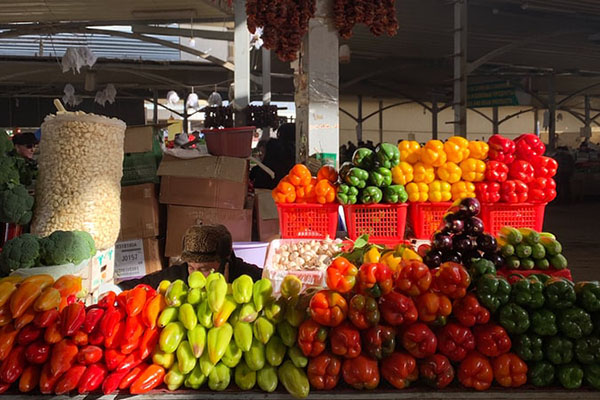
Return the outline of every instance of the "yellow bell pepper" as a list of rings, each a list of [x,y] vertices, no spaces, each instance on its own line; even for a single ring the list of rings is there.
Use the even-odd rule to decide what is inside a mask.
[[[410,202],[426,202],[428,199],[428,194],[429,188],[427,183],[421,182],[418,183],[412,182],[406,186],[406,190],[408,194],[408,198]]]
[[[452,196],[452,200],[456,201],[468,197],[475,197],[475,186],[473,183],[465,181],[460,181],[452,184],[451,190]]]
[[[419,162],[413,166],[413,182],[418,183],[422,182],[427,184],[435,180],[435,175],[434,168],[427,164],[421,163],[423,162]]]
[[[460,163],[460,167],[462,171],[462,179],[466,181],[473,182],[478,182],[483,181],[485,177],[486,165],[484,161],[471,158],[468,158]]]
[[[403,140],[398,144],[398,148],[400,152],[400,160],[410,164],[414,164],[418,162],[420,157],[420,152],[421,148],[420,144],[416,141]]]
[[[420,155],[420,159],[422,163],[428,164],[434,167],[438,167],[444,164],[447,160],[447,156],[444,150],[444,144],[439,140],[429,140],[426,144],[421,150]]]
[[[401,255],[402,260],[407,261],[415,260],[419,261],[423,261],[421,256],[410,247],[407,246],[407,245],[401,244],[396,247],[396,252]]]
[[[392,180],[394,184],[399,185],[405,185],[413,181],[414,176],[413,171],[413,166],[407,162],[401,161],[398,165],[392,168]]]
[[[437,175],[440,180],[450,183],[454,183],[460,180],[462,175],[462,171],[460,167],[454,162],[448,161],[437,169]]]
[[[381,254],[378,249],[377,247],[373,246],[364,254],[363,261],[364,264],[371,263],[378,263],[380,262]]]
[[[441,202],[450,201],[452,197],[451,188],[450,183],[444,181],[436,180],[429,184],[429,198],[431,202]]]
[[[469,157],[474,159],[483,160],[487,159],[488,155],[489,147],[487,143],[483,141],[469,141],[469,149],[470,153]]]
[[[469,157],[470,150],[469,149],[469,141],[465,138],[458,136],[453,136],[446,141],[444,145],[444,150],[446,153],[448,161],[451,161],[455,163],[459,163]]]
[[[398,272],[400,265],[402,261],[402,257],[398,256],[395,251],[388,251],[383,254],[380,260],[381,263],[389,267],[392,272],[394,273]]]

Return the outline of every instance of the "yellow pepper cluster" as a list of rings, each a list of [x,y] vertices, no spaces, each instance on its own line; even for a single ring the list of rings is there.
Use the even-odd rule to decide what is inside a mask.
[[[401,156],[401,163],[392,170],[394,184],[400,184],[405,185],[411,202],[442,202],[475,196],[474,182],[484,181],[486,167],[485,160],[488,155],[489,148],[487,143],[482,141],[471,141],[459,136],[453,136],[444,142],[437,140],[431,140],[421,147],[417,141],[403,140],[398,145]]]

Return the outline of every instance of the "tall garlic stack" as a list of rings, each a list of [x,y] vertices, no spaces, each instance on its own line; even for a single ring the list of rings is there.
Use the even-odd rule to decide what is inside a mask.
[[[120,184],[122,173],[124,133],[126,125],[122,120],[78,112],[60,112],[55,115],[48,115],[42,125],[42,134],[40,146],[39,169],[36,191],[36,205],[32,227],[32,232],[43,237],[57,230],[81,230],[89,232],[92,236],[98,249],[105,249],[115,244],[120,228]]]

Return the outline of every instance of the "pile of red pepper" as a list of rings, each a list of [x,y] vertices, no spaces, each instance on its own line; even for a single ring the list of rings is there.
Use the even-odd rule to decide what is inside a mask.
[[[493,203],[497,202],[516,203],[530,202],[537,203],[548,203],[556,197],[556,184],[553,178],[557,171],[558,165],[554,159],[544,156],[545,146],[539,137],[533,134],[523,134],[514,141],[497,134],[490,137],[488,141],[489,148],[488,159],[486,165],[485,180],[476,184],[476,195],[479,200],[485,203]]]

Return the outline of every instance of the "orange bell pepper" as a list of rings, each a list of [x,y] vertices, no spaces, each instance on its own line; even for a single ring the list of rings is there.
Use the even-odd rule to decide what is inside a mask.
[[[292,185],[297,186],[306,186],[310,184],[312,179],[312,176],[309,169],[305,165],[301,164],[296,164],[288,174],[288,180]]]
[[[29,282],[20,284],[17,289],[13,294],[10,299],[10,308],[12,316],[15,319],[19,318],[29,307],[33,305],[36,300],[41,293],[41,288],[37,283],[33,282]]]
[[[528,368],[526,363],[514,353],[506,353],[494,358],[492,362],[495,380],[503,387],[519,387],[526,383]]]
[[[414,261],[403,261],[397,278],[395,282],[396,290],[409,296],[418,296],[426,292],[429,288],[432,282],[432,276],[428,266],[421,262],[412,260]]]
[[[413,181],[414,177],[414,170],[412,165],[405,161],[401,161],[400,163],[392,168],[392,180],[394,184],[399,185],[405,185]]]
[[[469,157],[480,160],[485,160],[488,156],[489,146],[486,142],[480,141],[469,141],[469,153],[470,151]]]
[[[428,292],[421,295],[416,298],[416,304],[420,320],[427,323],[433,322],[444,325],[447,317],[451,314],[452,308],[452,304],[449,298],[445,295],[431,292]]]
[[[326,275],[326,282],[329,289],[341,293],[347,293],[351,291],[355,285],[358,272],[358,270],[356,266],[343,257],[337,257],[327,269]]]
[[[318,181],[325,180],[329,181],[331,183],[336,183],[338,179],[338,174],[334,166],[327,165],[320,168],[317,175],[317,179]]]
[[[300,186],[296,186],[296,203],[314,203],[316,200],[315,186],[317,185],[316,179],[312,179],[307,185]]]
[[[424,163],[434,167],[438,167],[444,164],[447,160],[447,156],[444,150],[444,144],[439,140],[429,140],[426,144],[421,150],[420,155],[420,160]]]
[[[339,293],[329,290],[321,290],[313,296],[309,304],[309,308],[310,314],[313,320],[318,323],[325,326],[333,327],[337,326],[346,319],[348,311],[348,305],[344,297]]]
[[[410,164],[414,164],[418,162],[420,157],[420,152],[421,148],[420,144],[416,141],[403,140],[398,144],[398,148],[400,152],[400,160]]]
[[[326,204],[335,202],[336,196],[336,189],[333,185],[329,180],[322,179],[316,184],[314,192],[315,192],[317,202],[321,204]]]
[[[272,197],[276,203],[293,203],[296,199],[296,189],[292,184],[282,180],[272,192]]]
[[[486,165],[484,161],[472,158],[468,158],[460,163],[460,167],[462,171],[462,179],[469,182],[478,182],[483,181],[485,177]]]
[[[413,182],[418,183],[422,182],[427,184],[431,182],[435,179],[435,173],[434,169],[431,165],[419,162],[413,166]]]
[[[458,136],[453,136],[448,139],[444,144],[444,150],[447,156],[448,161],[455,163],[459,163],[464,160],[468,158],[470,153],[469,146],[469,141],[465,138]]]
[[[369,264],[364,264],[360,267],[358,277],[358,292],[362,294],[371,296],[377,298],[391,292],[393,288],[393,275],[391,269],[387,266],[381,263],[367,263]]]
[[[488,358],[477,352],[470,352],[467,356],[461,363],[458,370],[458,379],[462,385],[468,388],[472,388],[479,391],[489,389],[493,381],[494,375],[492,366]]]
[[[460,181],[462,175],[462,171],[460,167],[455,163],[451,161],[448,161],[437,169],[437,176],[443,181],[450,183],[454,183]]]

